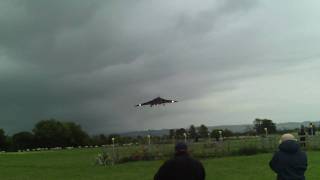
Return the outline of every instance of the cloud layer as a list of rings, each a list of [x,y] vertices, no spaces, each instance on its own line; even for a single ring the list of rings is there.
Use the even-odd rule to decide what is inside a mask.
[[[316,9],[318,2],[264,1],[243,0],[207,1],[149,1],[145,0],[127,1],[87,1],[83,0],[59,1],[39,0],[27,2],[18,1],[4,1],[0,3],[0,35],[0,108],[0,124],[7,132],[15,132],[21,130],[30,130],[37,121],[48,118],[76,121],[91,133],[106,133],[144,129],[157,129],[175,127],[185,127],[191,124],[197,125],[204,123],[209,125],[251,123],[254,118],[259,117],[271,118],[278,122],[312,120],[317,120],[316,101],[317,93],[320,88],[317,82],[319,59],[320,26],[317,20],[319,13]],[[157,97],[179,99],[180,103],[163,107],[136,109],[132,105]]]

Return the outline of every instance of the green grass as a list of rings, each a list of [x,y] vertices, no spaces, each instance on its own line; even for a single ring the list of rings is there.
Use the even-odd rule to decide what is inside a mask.
[[[152,180],[154,174],[164,161],[135,162],[127,163],[114,166],[104,167],[94,165],[94,158],[101,149],[78,149],[76,150],[48,151],[44,152],[10,153],[0,154],[0,179],[17,180],[24,179],[22,180],[65,179],[92,179],[125,180]],[[261,155],[248,156],[230,157],[202,160],[206,170],[208,180],[220,179],[221,180],[268,180],[275,179],[274,173],[269,169],[268,164],[272,154],[259,154]],[[307,175],[307,180],[315,180],[320,178],[320,152],[308,152],[309,164]]]

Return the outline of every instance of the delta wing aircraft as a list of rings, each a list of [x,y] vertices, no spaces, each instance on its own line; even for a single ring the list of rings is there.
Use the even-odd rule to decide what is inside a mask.
[[[164,105],[168,103],[168,104],[173,103],[179,102],[176,100],[170,100],[164,99],[160,97],[158,97],[150,101],[143,103],[135,105],[135,107],[150,105],[150,107],[157,105]]]

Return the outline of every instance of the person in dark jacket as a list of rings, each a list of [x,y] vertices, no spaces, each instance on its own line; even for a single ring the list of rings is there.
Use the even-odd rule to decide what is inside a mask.
[[[190,157],[188,153],[187,146],[185,143],[177,143],[175,147],[175,154],[173,158],[167,161],[163,164],[155,175],[153,180],[204,180],[205,178],[205,171],[201,163],[198,161]]]
[[[301,126],[300,131],[298,132],[300,143],[300,144],[302,147],[306,147],[306,134],[304,126]]]
[[[279,147],[279,151],[275,153],[272,159],[269,164],[271,168],[277,175],[277,180],[305,180],[305,178],[304,174],[307,168],[307,158],[306,153],[301,151],[298,143],[292,134],[284,134],[281,138]]]

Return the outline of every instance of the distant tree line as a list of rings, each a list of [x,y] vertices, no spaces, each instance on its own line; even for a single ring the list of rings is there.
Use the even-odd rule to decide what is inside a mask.
[[[90,140],[89,136],[81,127],[81,126],[72,122],[61,122],[54,119],[48,120],[43,120],[37,123],[31,132],[25,131],[14,134],[11,136],[6,136],[3,130],[0,129],[0,150],[11,151],[22,150],[26,149],[41,148],[65,147],[70,146],[82,146],[87,144]]]
[[[24,131],[13,134],[12,136],[6,135],[4,130],[0,128],[0,151],[14,151],[41,148],[69,147],[90,146],[97,146],[112,144],[112,138],[115,138],[117,144],[135,143],[141,143],[146,142],[146,137],[139,136],[135,137],[131,137],[121,136],[117,134],[113,134],[107,135],[103,134],[95,135],[90,136],[87,132],[82,129],[81,126],[73,122],[64,122],[53,119],[43,120],[37,123],[34,127],[31,132],[27,131]],[[154,137],[155,141],[159,137]]]
[[[34,127],[31,132],[25,131],[14,134],[11,136],[6,135],[3,129],[0,129],[0,151],[13,151],[31,149],[39,148],[72,147],[92,145],[99,145],[106,144],[111,142],[110,138],[104,135],[94,136],[90,137],[87,132],[82,129],[81,126],[73,122],[63,122],[53,119],[43,120],[37,123]]]
[[[208,127],[202,124],[198,127],[196,127],[193,125],[192,125],[187,129],[182,128],[176,129],[170,129],[169,132],[169,138],[180,139],[186,138],[183,136],[187,136],[188,139],[192,139],[196,142],[200,140],[198,139],[215,138],[219,138],[220,136],[227,137],[243,135],[247,134],[245,133],[247,132],[241,133],[235,133],[231,131],[228,129],[213,129],[210,131]],[[220,134],[221,131],[221,136]]]
[[[127,137],[129,136],[121,136],[117,134],[108,134],[110,135],[100,134],[91,136],[81,128],[81,126],[73,122],[63,122],[53,119],[43,120],[35,124],[35,125],[31,132],[25,131],[14,134],[11,136],[6,135],[4,130],[0,128],[0,151],[13,151],[30,149],[41,148],[69,147],[105,145],[113,143],[112,138],[116,138],[116,144],[147,144],[148,140],[146,136]],[[152,136],[152,143],[167,143],[172,142],[172,139],[182,139],[187,138],[196,141],[196,142],[202,139],[213,138],[237,136],[248,135],[257,135],[265,133],[265,128],[267,128],[269,133],[275,133],[276,131],[275,125],[272,120],[264,119],[255,119],[253,128],[248,127],[246,131],[241,133],[236,133],[226,129],[215,129],[209,130],[209,128],[203,124],[198,127],[192,125],[188,128],[169,129],[169,134],[161,136]]]
[[[272,122],[274,121],[267,119],[262,119],[256,118],[254,122],[254,128],[257,134],[263,134],[268,133],[268,134],[272,133],[276,133],[276,127],[275,123]]]

